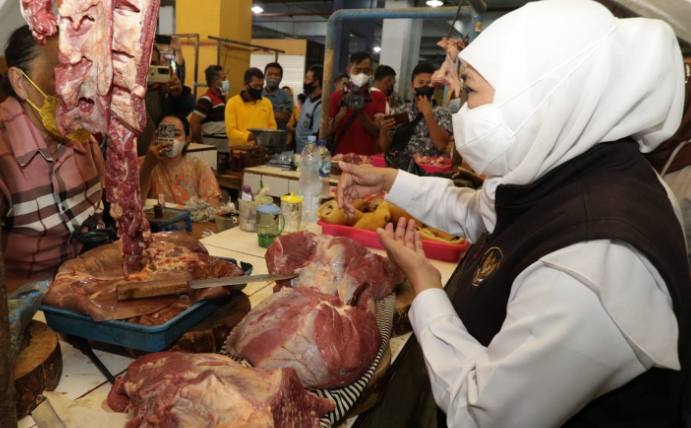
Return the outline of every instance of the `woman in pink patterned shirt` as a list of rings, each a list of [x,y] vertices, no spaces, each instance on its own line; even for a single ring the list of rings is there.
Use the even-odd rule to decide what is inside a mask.
[[[8,277],[39,279],[51,278],[63,262],[77,256],[83,248],[77,236],[87,221],[99,220],[102,213],[101,199],[104,164],[100,150],[92,140],[85,142],[72,141],[48,132],[38,111],[47,103],[55,102],[55,68],[61,66],[58,57],[58,36],[47,37],[45,46],[38,45],[27,25],[16,30],[9,39],[5,53],[8,67],[7,77],[2,79],[2,92],[10,96],[0,105],[0,212],[5,268]]]
[[[196,157],[189,159],[185,158],[187,147],[191,141],[190,126],[186,118],[173,115],[163,116],[160,123],[168,123],[175,126],[174,143],[158,143],[156,133],[140,166],[140,181],[141,195],[143,202],[148,196],[156,198],[160,194],[164,195],[166,202],[185,205],[189,199],[195,196],[207,201],[214,206],[219,206],[221,201],[221,192],[214,174],[206,162]]]

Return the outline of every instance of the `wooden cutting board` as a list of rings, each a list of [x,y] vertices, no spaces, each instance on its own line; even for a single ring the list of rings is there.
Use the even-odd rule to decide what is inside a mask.
[[[387,373],[391,363],[391,348],[387,347],[372,377],[363,392],[350,410],[343,419],[343,421],[356,416],[374,407],[381,399],[385,394],[388,381]]]
[[[44,390],[52,391],[57,387],[62,371],[62,358],[57,334],[48,326],[40,321],[31,320],[26,329],[24,346],[17,358],[14,368],[15,392],[18,419],[30,414],[45,399],[42,394]]]
[[[407,280],[399,286],[396,292],[396,300],[394,316],[393,320],[391,337],[397,337],[412,331],[412,327],[408,316],[408,312],[412,304],[415,295],[411,284]]]

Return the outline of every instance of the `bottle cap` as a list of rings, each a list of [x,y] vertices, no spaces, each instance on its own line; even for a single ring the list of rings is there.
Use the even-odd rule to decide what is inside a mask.
[[[281,212],[279,208],[272,204],[268,202],[266,204],[260,205],[256,208],[257,212],[264,214],[278,214]]]
[[[317,140],[316,141],[316,136],[308,136],[308,142],[316,142]]]
[[[299,196],[293,194],[295,193],[291,192],[289,193],[291,194],[282,196],[281,199],[282,202],[291,203],[295,204],[304,202],[303,201],[303,197]]]

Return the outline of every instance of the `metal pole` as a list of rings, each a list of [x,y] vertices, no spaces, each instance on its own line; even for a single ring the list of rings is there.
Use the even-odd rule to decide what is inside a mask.
[[[4,267],[4,257],[1,244],[0,247],[0,428],[17,428],[16,404],[14,396],[14,375],[13,364],[10,349],[9,317],[6,290]],[[0,242],[2,242],[1,231],[0,229]]]
[[[457,7],[441,7],[439,8],[417,8],[381,9],[340,9],[331,15],[327,23],[325,47],[324,70],[322,86],[322,111],[320,125],[320,139],[326,140],[328,136],[328,131],[330,99],[332,88],[335,37],[337,25],[345,20],[367,20],[390,19],[453,19],[457,11]],[[471,17],[471,10],[463,8],[460,16],[467,18]],[[482,3],[481,0],[474,0],[478,2]]]
[[[219,44],[222,42],[234,44],[242,46],[258,48],[267,51],[273,51],[277,53],[285,53],[285,51],[265,46],[252,44],[244,42],[237,41],[232,39],[223,38],[219,38],[214,36],[208,36],[208,38],[212,40],[216,40]]]
[[[221,47],[221,41],[217,39],[216,41],[217,43],[217,59],[216,64],[220,65]]]
[[[195,100],[197,96],[198,69],[199,67],[199,55],[200,39],[200,35],[196,33],[195,38],[195,59],[194,82],[194,90]]]

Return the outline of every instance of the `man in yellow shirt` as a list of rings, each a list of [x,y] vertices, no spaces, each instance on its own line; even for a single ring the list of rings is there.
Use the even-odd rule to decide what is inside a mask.
[[[264,75],[259,68],[249,68],[244,75],[244,84],[245,90],[233,97],[227,102],[225,112],[225,123],[230,146],[253,145],[254,135],[246,130],[252,128],[277,129],[277,124],[275,120],[272,103],[269,99],[261,96],[264,85]]]

